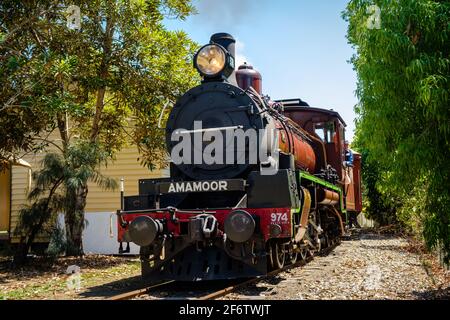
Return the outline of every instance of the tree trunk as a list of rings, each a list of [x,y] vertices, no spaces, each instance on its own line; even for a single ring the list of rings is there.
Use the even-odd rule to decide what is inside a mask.
[[[48,214],[42,214],[41,218],[40,218],[38,223],[32,227],[28,237],[22,236],[14,255],[13,260],[13,266],[20,266],[24,264],[27,260],[27,255],[36,237],[42,229],[43,225],[47,220],[46,218]]]
[[[114,21],[111,16],[107,16],[106,20],[106,24],[104,38],[102,48],[103,46],[102,58],[100,63],[100,67],[98,71],[98,76],[104,83],[97,89],[96,108],[91,128],[90,140],[93,144],[97,140],[100,129],[100,123],[104,107],[104,100],[106,92],[107,87],[106,83],[109,76],[109,69],[112,49],[112,45],[114,30]]]
[[[83,254],[82,234],[85,224],[84,211],[86,204],[86,200],[88,192],[88,188],[86,184],[77,189],[74,193],[67,195],[74,201],[68,207],[66,211],[65,217],[66,235],[67,244],[66,251],[66,256],[82,256]]]
[[[80,256],[83,254],[82,239],[82,232],[84,228],[84,211],[86,204],[86,199],[88,191],[87,183],[78,188],[73,194],[68,195],[68,199],[73,202],[68,205],[66,211],[66,237],[67,241],[66,256]],[[107,81],[109,77],[109,71],[111,56],[115,22],[112,16],[108,15],[106,18],[105,32],[102,45],[103,51],[99,69],[98,70],[98,77],[102,80],[102,84],[97,88],[97,92],[95,113],[92,122],[92,126],[89,139],[91,143],[96,144],[100,130],[100,125],[104,108],[104,101],[107,90]]]
[[[26,245],[24,236],[22,236],[20,242],[17,247],[14,254],[13,261],[13,266],[15,267],[22,266],[26,261],[27,254],[29,249]]]

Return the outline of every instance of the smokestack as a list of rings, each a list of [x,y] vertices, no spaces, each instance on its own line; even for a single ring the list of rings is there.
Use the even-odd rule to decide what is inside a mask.
[[[211,42],[218,44],[222,46],[235,58],[235,46],[236,40],[230,34],[226,33],[216,33],[211,36],[210,41]]]
[[[233,36],[227,33],[216,33],[211,36],[210,41],[211,43],[215,43],[220,45],[223,47],[231,54],[235,61],[236,57],[235,52],[235,45],[236,41]],[[228,81],[232,84],[237,86],[235,71],[233,71],[233,73],[228,77]]]

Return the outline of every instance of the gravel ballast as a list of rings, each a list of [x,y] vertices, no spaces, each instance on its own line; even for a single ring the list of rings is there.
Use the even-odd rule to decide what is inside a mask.
[[[378,234],[370,231],[357,231],[351,239],[344,241],[326,256],[318,256],[303,267],[291,269],[230,294],[223,299],[315,299],[341,299],[345,300],[364,299],[449,299],[450,273],[440,270],[440,275],[434,275],[421,253],[410,252],[410,241],[399,236]]]

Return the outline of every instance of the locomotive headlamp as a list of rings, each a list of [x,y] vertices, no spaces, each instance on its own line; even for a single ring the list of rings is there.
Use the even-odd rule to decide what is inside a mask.
[[[219,76],[223,76],[228,77],[234,70],[234,58],[221,46],[217,44],[208,44],[210,45],[203,46],[197,53],[194,58],[194,65],[199,72],[206,78],[215,78]]]
[[[255,222],[252,216],[247,212],[243,210],[237,210],[229,214],[225,220],[224,225],[224,229],[226,234],[229,239],[233,241],[238,243],[242,243],[250,239],[254,232],[255,228]]]

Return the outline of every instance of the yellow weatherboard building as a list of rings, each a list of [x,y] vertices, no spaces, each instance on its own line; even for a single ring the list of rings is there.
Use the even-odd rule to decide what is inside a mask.
[[[27,192],[29,188],[30,180],[29,165],[32,171],[38,171],[41,167],[41,160],[45,157],[45,152],[35,154],[29,154],[18,161],[9,163],[6,170],[0,173],[0,240],[15,243],[19,241],[18,237],[14,236],[14,232],[19,220],[19,214],[22,207],[29,203],[27,199]],[[125,194],[138,194],[138,180],[145,178],[156,178],[166,175],[166,170],[157,170],[151,171],[141,165],[138,159],[139,155],[137,147],[131,145],[124,148],[116,154],[115,160],[110,161],[107,167],[102,166],[101,171],[104,175],[115,179],[119,182],[120,178],[124,178]],[[85,210],[88,222],[88,229],[99,225],[94,221],[90,221],[102,215],[112,216],[120,206],[120,190],[104,190],[91,181],[88,185],[88,190],[87,204]],[[102,240],[93,238],[92,235],[95,236],[95,230],[91,230],[92,236],[88,237],[92,243],[91,247],[95,245],[96,240],[100,246]],[[55,131],[48,139],[52,141],[57,142],[58,135]],[[44,242],[48,241],[48,238],[40,237],[36,241]],[[108,237],[113,242],[115,247],[117,243],[115,237]],[[55,151],[56,147],[49,147],[46,152],[50,152]],[[109,219],[106,223],[105,230],[110,230]]]

